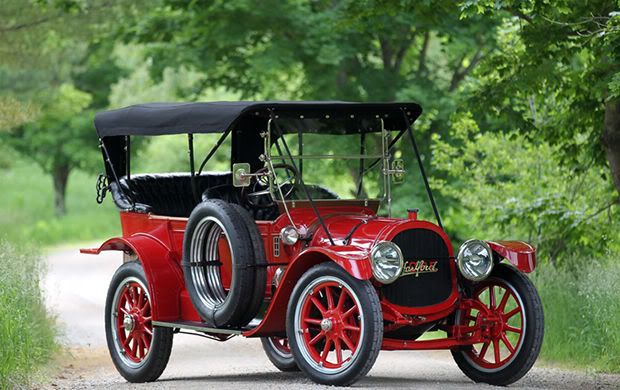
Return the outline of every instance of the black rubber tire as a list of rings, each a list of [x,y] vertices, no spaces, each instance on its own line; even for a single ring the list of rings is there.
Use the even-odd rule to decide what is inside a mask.
[[[544,334],[544,314],[541,300],[533,283],[521,272],[513,267],[506,264],[497,264],[489,277],[504,281],[514,287],[524,306],[526,325],[523,343],[519,351],[513,361],[497,371],[487,372],[481,370],[470,362],[466,357],[464,348],[451,351],[455,361],[464,374],[474,381],[500,386],[507,386],[522,378],[531,368],[537,359],[542,345]]]
[[[300,370],[296,363],[292,354],[285,354],[284,352],[277,350],[271,342],[269,337],[262,337],[261,341],[263,348],[268,358],[272,363],[275,367],[284,372],[291,372],[300,371]]]
[[[150,350],[144,362],[138,368],[131,367],[125,364],[120,356],[114,341],[113,334],[112,306],[115,294],[117,290],[128,277],[133,277],[139,279],[148,290],[148,285],[144,271],[138,260],[126,263],[119,267],[112,278],[108,292],[106,301],[105,314],[105,330],[108,348],[113,362],[118,372],[128,381],[134,383],[152,382],[158,379],[165,369],[169,359],[172,347],[173,337],[173,328],[153,327],[153,335]]]
[[[247,324],[254,318],[259,311],[263,303],[266,288],[267,270],[264,265],[267,263],[264,244],[261,234],[256,223],[247,210],[240,206],[235,204],[230,205],[237,211],[244,221],[251,239],[254,257],[254,262],[257,266],[254,273],[254,292],[246,314],[240,322]]]
[[[383,337],[383,320],[380,302],[376,291],[370,282],[357,279],[352,276],[343,268],[332,262],[326,262],[314,266],[304,273],[295,286],[288,305],[286,326],[290,349],[298,366],[304,374],[316,383],[337,386],[348,386],[354,383],[367,374],[374,364],[381,349]],[[335,276],[349,285],[360,302],[360,308],[365,319],[364,332],[360,345],[359,354],[347,368],[340,372],[333,374],[322,373],[313,368],[305,359],[296,339],[295,318],[295,306],[300,299],[304,289],[317,279],[326,276]]]
[[[212,199],[200,203],[192,212],[189,218],[184,236],[183,251],[184,277],[187,290],[193,304],[198,313],[207,325],[214,327],[241,327],[246,325],[256,314],[259,309],[251,310],[257,300],[263,301],[264,293],[264,287],[258,292],[255,286],[256,276],[254,245],[245,219],[233,205],[222,200]],[[196,230],[200,223],[209,217],[218,221],[227,235],[234,253],[232,254],[233,278],[230,289],[221,303],[207,305],[201,298],[190,271],[192,240]],[[213,293],[208,289],[202,293],[213,298]],[[201,251],[205,249],[201,245]]]

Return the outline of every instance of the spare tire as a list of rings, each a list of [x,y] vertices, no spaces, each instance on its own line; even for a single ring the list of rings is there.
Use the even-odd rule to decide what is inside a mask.
[[[183,246],[183,270],[186,287],[190,298],[199,315],[209,327],[240,327],[246,325],[254,316],[258,310],[255,306],[256,294],[260,295],[261,301],[264,296],[264,284],[257,292],[256,285],[256,257],[253,241],[247,221],[237,208],[221,200],[213,199],[201,203],[191,212],[185,232]],[[230,288],[226,291],[222,279],[222,265],[230,272]]]
[[[253,249],[255,269],[255,277],[253,295],[247,311],[241,321],[244,325],[250,322],[257,315],[263,304],[266,286],[267,274],[266,263],[267,265],[264,243],[256,223],[247,210],[236,204],[230,204],[235,209],[236,209],[244,221],[251,239]]]

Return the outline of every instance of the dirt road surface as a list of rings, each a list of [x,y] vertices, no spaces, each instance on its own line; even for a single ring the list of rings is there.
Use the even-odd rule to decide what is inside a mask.
[[[53,250],[48,257],[48,276],[45,283],[49,306],[57,316],[62,330],[61,340],[68,350],[59,359],[60,369],[41,387],[52,389],[212,389],[306,389],[323,387],[314,384],[299,373],[282,373],[273,367],[264,354],[258,340],[238,338],[222,343],[187,335],[176,335],[172,354],[167,368],[160,380],[154,383],[137,385],[127,383],[116,371],[111,362],[106,347],[103,321],[105,300],[108,284],[115,270],[122,262],[118,252],[106,252],[99,256],[80,255],[77,248]],[[382,352],[368,376],[356,384],[354,388],[378,388],[463,389],[494,388],[490,386],[474,384],[460,372],[447,351],[424,352]],[[510,387],[517,389],[598,389],[609,388],[620,389],[620,375],[596,375],[543,367],[538,364],[525,378]]]

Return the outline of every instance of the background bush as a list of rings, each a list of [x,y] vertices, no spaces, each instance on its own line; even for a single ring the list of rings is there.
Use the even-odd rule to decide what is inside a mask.
[[[0,241],[0,313],[0,388],[10,388],[14,385],[26,383],[36,366],[46,361],[55,350],[55,335],[53,319],[46,312],[43,295],[40,284],[44,271],[42,260],[38,255],[10,245],[6,242]]]
[[[620,321],[620,266],[615,258],[606,263],[595,260],[580,258],[572,262],[582,264],[573,270],[553,267],[548,265],[539,267],[532,275],[542,300],[545,314],[545,336],[541,357],[548,361],[561,362],[567,365],[602,371],[615,372],[620,371],[620,333],[618,325]]]
[[[565,163],[557,147],[540,140],[531,140],[516,129],[500,133],[483,133],[470,115],[466,113],[453,115],[449,139],[434,135],[432,164],[437,171],[432,184],[447,201],[448,206],[442,210],[448,228],[457,242],[472,237],[488,239],[515,239],[527,241],[537,247],[539,261],[571,266],[574,260],[575,266],[582,267],[582,257],[603,259],[620,252],[620,208],[610,206],[618,195],[603,174],[603,169],[587,165],[587,157],[576,155],[572,158],[585,160],[586,169],[577,169]]]

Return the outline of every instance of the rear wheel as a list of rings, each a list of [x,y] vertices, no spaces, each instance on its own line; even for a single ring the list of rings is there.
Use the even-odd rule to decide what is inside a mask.
[[[294,371],[300,371],[291,352],[287,338],[275,337],[265,337],[261,338],[261,342],[267,356],[277,369],[285,372]]]
[[[303,275],[297,284],[290,299],[287,316],[287,332],[292,353],[300,369],[315,382],[330,385],[349,385],[366,375],[373,365],[381,348],[383,333],[381,308],[377,294],[370,282],[356,279],[335,263],[323,263],[312,268]]]
[[[485,306],[485,311],[472,309],[457,313],[456,323],[471,326],[490,322],[495,324],[484,331],[488,336],[487,342],[451,351],[455,361],[461,370],[472,380],[497,385],[508,385],[520,379],[530,370],[537,358],[542,344],[544,331],[544,316],[540,299],[534,286],[526,276],[512,267],[500,263],[494,270],[490,277],[472,286],[472,298],[477,300]]]
[[[171,351],[173,334],[170,328],[153,327],[152,321],[151,298],[142,266],[137,262],[129,262],[122,265],[116,272],[111,281],[106,302],[105,317],[105,323],[106,337],[109,351],[114,364],[121,375],[130,382],[140,383],[154,381],[162,374],[167,364]]]

